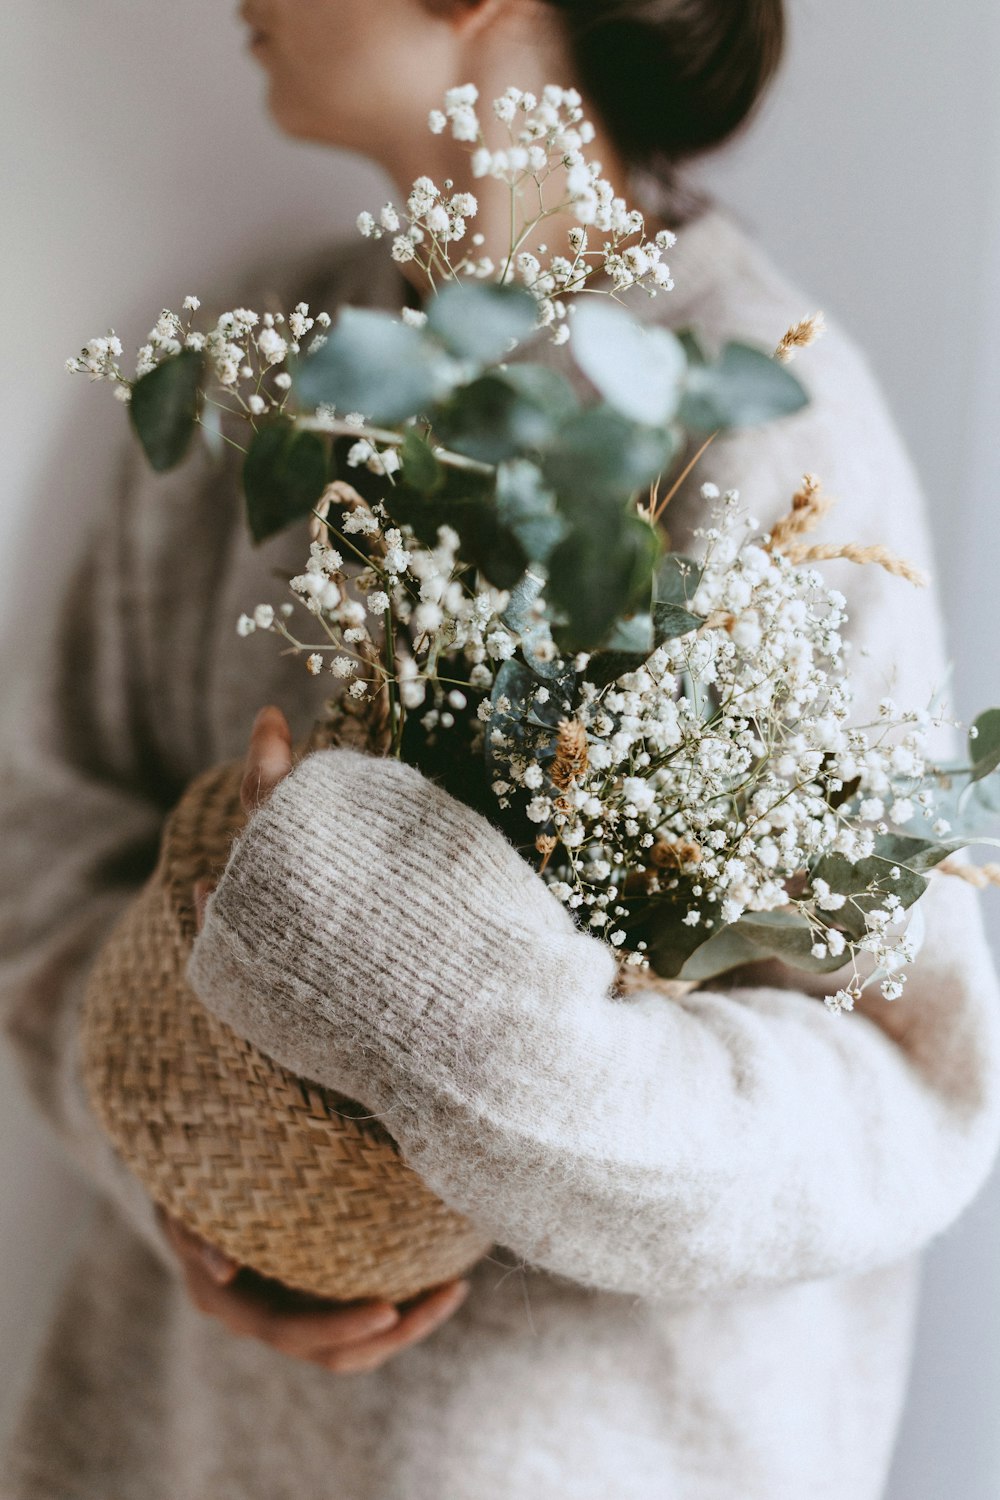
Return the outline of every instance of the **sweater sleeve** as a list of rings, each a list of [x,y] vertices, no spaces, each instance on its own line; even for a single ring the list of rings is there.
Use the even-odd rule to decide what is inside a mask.
[[[678,1002],[650,990],[624,1002],[611,997],[615,960],[606,945],[577,930],[568,914],[500,833],[409,767],[330,750],[307,758],[254,817],[222,877],[191,960],[190,980],[209,1007],[286,1066],[358,1098],[382,1117],[408,1160],[435,1191],[528,1261],[595,1287],[650,1296],[700,1296],[866,1269],[914,1251],[954,1218],[982,1182],[995,1150],[998,1115],[998,1048],[993,978],[966,888],[942,881],[928,898],[927,954],[907,989],[908,1034],[894,1040],[869,1016],[834,1017],[811,995],[775,984],[699,991]]]
[[[155,863],[162,818],[183,783],[183,772],[169,765],[154,732],[143,682],[143,636],[133,559],[138,499],[145,477],[134,463],[81,551],[56,628],[31,674],[23,673],[18,702],[6,704],[0,780],[0,1016],[8,1045],[30,1094],[77,1168],[116,1206],[149,1247],[167,1264],[172,1262],[146,1191],[117,1155],[92,1113],[80,1071],[79,1018],[89,972],[98,950]]]
[[[439,1194],[529,1261],[593,1286],[654,1296],[703,1296],[865,1269],[911,1253],[948,1225],[984,1183],[1000,1136],[1000,1040],[996,983],[974,892],[939,875],[924,900],[928,934],[902,1000],[889,1004],[877,996],[852,1016],[834,1017],[817,999],[840,983],[773,966],[747,983],[700,990],[678,1003],[649,991],[627,1002],[611,999],[612,953],[582,932],[498,832],[409,769],[330,751],[306,761],[253,819],[218,888],[192,958],[191,980],[207,1005],[287,1066],[355,1096],[383,1116],[409,1162]],[[814,402],[802,415],[717,441],[695,478],[739,487],[765,525],[784,510],[804,471],[816,471],[839,503],[820,539],[883,543],[927,568],[933,561],[920,489],[866,361],[834,330],[807,367]],[[917,708],[944,682],[945,656],[937,602],[878,570],[836,562],[828,574],[849,600],[859,723],[886,692]],[[672,542],[682,550],[699,518],[696,481],[671,504]],[[755,340],[789,321],[760,292]],[[736,327],[736,308],[709,309],[712,324]]]

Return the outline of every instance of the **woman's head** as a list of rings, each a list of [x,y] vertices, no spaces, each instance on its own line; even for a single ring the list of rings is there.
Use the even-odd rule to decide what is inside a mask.
[[[509,82],[532,89],[548,81],[578,88],[621,162],[670,178],[676,165],[729,139],[750,116],[777,69],[784,43],[784,0],[376,0],[243,0],[242,12],[255,34],[254,50],[270,77],[270,106],[277,123],[291,134],[369,152],[388,166],[414,130],[423,136],[427,113],[455,82],[475,81],[486,98],[502,92]]]

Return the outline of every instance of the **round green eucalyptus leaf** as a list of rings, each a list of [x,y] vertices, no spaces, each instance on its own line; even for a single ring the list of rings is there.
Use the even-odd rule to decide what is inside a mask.
[[[809,400],[806,390],[788,368],[761,350],[738,342],[726,344],[719,359],[703,365],[692,364],[689,368],[679,412],[681,422],[688,428],[705,431],[757,425],[800,410]]]
[[[495,282],[447,282],[427,305],[427,326],[453,356],[487,365],[500,358],[537,329],[537,301],[525,288],[514,284],[502,285]]]
[[[682,342],[666,328],[644,326],[623,308],[601,298],[576,305],[569,348],[577,365],[609,405],[633,421],[655,426],[669,421],[676,414],[688,361]]]
[[[969,752],[972,769],[971,781],[976,782],[989,775],[1000,766],[1000,709],[995,708],[986,711],[977,717],[973,726],[977,734],[969,736]]]
[[[441,488],[444,482],[444,469],[426,439],[413,428],[407,428],[400,450],[400,455],[403,473],[408,484],[425,493],[432,494]]]
[[[461,367],[424,331],[399,322],[389,314],[371,309],[344,308],[325,343],[315,353],[298,358],[292,371],[297,400],[307,409],[330,403],[341,412],[357,411],[373,422],[392,424],[425,411],[447,395],[461,374]]]
[[[631,421],[608,406],[600,405],[581,412],[562,425],[542,459],[543,474],[557,494],[560,508],[567,512],[580,508],[590,508],[595,504],[619,502],[644,489],[667,468],[676,450],[676,437],[670,429],[645,426]]]
[[[659,538],[650,526],[624,510],[615,518],[608,514],[601,518],[602,524],[587,526],[585,516],[556,547],[549,558],[548,598],[566,621],[556,634],[561,647],[570,650],[592,650],[601,646],[622,617],[649,605],[653,573],[659,553]]]
[[[717,929],[685,962],[680,972],[682,978],[703,982],[748,963],[775,957],[793,967],[811,972],[830,973],[842,968],[845,962],[843,955],[816,959],[812,953],[815,938],[807,920],[796,913],[779,911],[746,913],[737,923]]]
[[[447,447],[486,464],[498,464],[508,459],[537,453],[551,441],[555,430],[553,415],[534,395],[528,393],[509,378],[507,371],[493,370],[455,391],[448,401],[439,408],[435,417],[435,432]]]
[[[838,853],[825,856],[810,870],[810,878],[825,880],[831,891],[849,896],[848,903],[833,914],[835,922],[854,938],[862,937],[866,931],[864,913],[883,906],[885,895],[896,894],[904,908],[908,908],[924,894],[928,881],[919,871],[895,859],[875,855],[855,863]]]
[[[514,459],[500,464],[497,471],[496,490],[496,503],[498,518],[518,539],[530,560],[544,563],[554,547],[568,531],[568,523],[557,510],[554,494],[545,483],[536,464],[524,459]]]
[[[204,355],[192,350],[183,350],[178,354],[170,356],[134,383],[129,407],[130,419],[150,464],[158,473],[170,470],[183,460],[193,436],[201,404],[201,384],[205,367]]]
[[[258,544],[310,513],[322,494],[328,480],[328,466],[325,445],[317,434],[297,429],[290,419],[280,416],[259,427],[252,441],[243,465],[243,484],[249,526],[254,540]]]

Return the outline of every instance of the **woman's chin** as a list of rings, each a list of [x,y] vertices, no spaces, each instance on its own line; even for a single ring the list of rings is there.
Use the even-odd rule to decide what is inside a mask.
[[[272,74],[267,97],[267,110],[272,121],[283,134],[300,139],[316,139],[315,132],[309,111],[303,108],[301,100],[292,89],[276,80]]]
[[[279,80],[272,73],[267,96],[267,111],[274,125],[284,134],[294,139],[346,149],[360,149],[353,146],[352,133],[334,116],[321,110],[310,109],[299,90]]]

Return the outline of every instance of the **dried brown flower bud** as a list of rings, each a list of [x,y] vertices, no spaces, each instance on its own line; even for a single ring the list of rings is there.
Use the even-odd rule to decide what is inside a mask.
[[[562,719],[557,726],[557,745],[556,754],[549,776],[554,784],[563,791],[587,770],[589,763],[586,727],[577,720]]]

